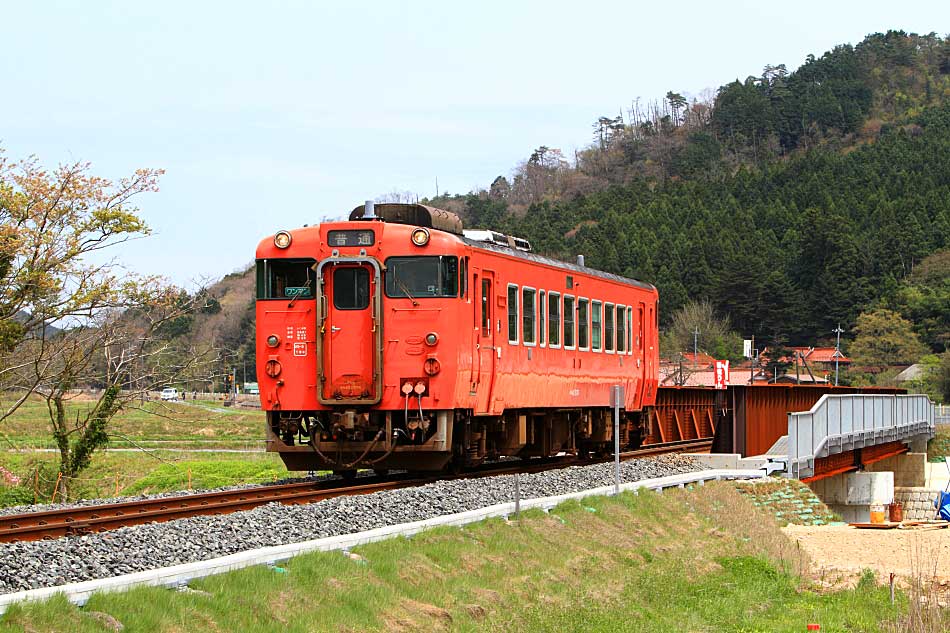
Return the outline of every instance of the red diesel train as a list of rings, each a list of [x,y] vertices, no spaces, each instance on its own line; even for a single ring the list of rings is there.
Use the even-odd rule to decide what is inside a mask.
[[[635,448],[644,435],[641,412],[656,401],[658,365],[657,291],[652,285],[532,254],[528,242],[489,231],[463,231],[461,220],[451,212],[416,204],[367,204],[355,209],[347,220],[280,232],[262,241],[257,248],[256,352],[261,402],[267,416],[268,451],[278,451],[290,470],[328,469],[348,474],[359,468],[429,470],[472,465],[500,456],[550,456],[563,452],[606,452],[613,442],[609,395],[611,385],[625,386],[621,443]]]

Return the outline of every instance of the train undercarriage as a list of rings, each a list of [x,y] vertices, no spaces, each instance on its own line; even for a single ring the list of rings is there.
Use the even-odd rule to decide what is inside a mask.
[[[431,471],[472,467],[488,461],[506,457],[522,458],[549,457],[564,453],[585,456],[603,455],[613,451],[613,412],[610,408],[513,410],[501,416],[475,416],[468,410],[411,411],[408,407],[402,411],[382,411],[351,409],[315,412],[268,412],[268,451],[278,451],[289,470],[328,470],[349,474],[358,469]],[[621,411],[620,444],[624,451],[639,448],[645,435],[639,413]]]

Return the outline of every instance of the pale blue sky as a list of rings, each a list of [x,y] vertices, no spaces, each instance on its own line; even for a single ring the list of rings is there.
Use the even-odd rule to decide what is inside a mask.
[[[591,140],[591,123],[602,114],[614,115],[636,98],[655,99],[674,89],[690,96],[760,71],[767,62],[796,68],[810,52],[819,55],[838,43],[857,43],[868,33],[892,28],[944,34],[950,30],[950,3],[933,1],[661,2],[359,2],[32,2],[0,0],[0,142],[11,159],[36,154],[46,166],[79,159],[92,162],[96,174],[117,178],[143,166],[166,168],[159,192],[138,200],[156,235],[116,252],[131,269],[186,283],[198,276],[217,278],[249,263],[260,237],[347,212],[363,201],[398,189],[433,195],[437,177],[441,191],[465,192],[506,174],[538,145],[561,148],[567,156]]]

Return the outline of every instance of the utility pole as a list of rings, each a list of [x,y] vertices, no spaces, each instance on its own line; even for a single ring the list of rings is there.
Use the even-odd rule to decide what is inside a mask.
[[[755,369],[756,351],[754,347],[754,334],[751,338],[750,359],[750,379],[749,384],[752,385],[754,384]]]
[[[835,360],[835,386],[838,386],[839,382],[839,359],[841,355],[840,350],[840,335],[845,331],[840,327],[840,323],[839,323],[834,331],[837,334],[836,345],[834,356]]]
[[[698,333],[699,335],[698,327],[694,327],[694,359],[693,361],[694,369],[696,368],[698,357]]]

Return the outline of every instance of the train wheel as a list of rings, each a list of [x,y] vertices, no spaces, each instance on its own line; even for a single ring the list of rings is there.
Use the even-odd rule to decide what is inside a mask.
[[[390,471],[389,469],[383,468],[374,468],[373,470],[376,475],[382,477],[388,476]]]
[[[343,479],[347,481],[351,481],[356,479],[357,473],[356,469],[337,471],[334,473],[338,475]]]

